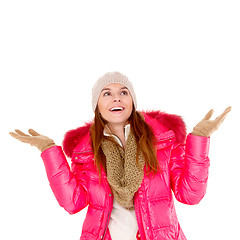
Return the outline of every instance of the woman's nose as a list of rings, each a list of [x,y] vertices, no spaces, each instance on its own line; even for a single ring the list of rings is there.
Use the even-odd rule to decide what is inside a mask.
[[[116,102],[120,102],[120,96],[118,94],[114,94],[116,95],[113,95],[113,101]]]
[[[114,98],[114,102],[120,102],[120,98]]]

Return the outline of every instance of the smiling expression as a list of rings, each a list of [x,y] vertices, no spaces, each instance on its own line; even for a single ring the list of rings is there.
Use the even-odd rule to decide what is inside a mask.
[[[131,95],[128,89],[128,88],[121,84],[117,83],[113,83],[104,87],[100,94],[98,101],[98,107],[99,111],[104,119],[109,123],[112,124],[121,124],[125,125],[125,124],[129,118],[132,112],[133,107],[133,103]]]

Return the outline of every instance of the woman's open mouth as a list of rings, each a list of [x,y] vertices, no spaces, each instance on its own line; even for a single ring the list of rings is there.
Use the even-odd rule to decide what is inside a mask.
[[[124,108],[120,106],[118,107],[113,107],[108,111],[114,112],[112,113],[117,113],[121,112],[126,108]]]

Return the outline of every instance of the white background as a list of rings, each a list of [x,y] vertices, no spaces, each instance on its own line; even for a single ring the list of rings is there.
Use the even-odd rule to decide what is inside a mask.
[[[215,111],[213,118],[217,117],[227,106],[232,106],[232,110],[217,132],[211,136],[210,156],[211,162],[208,188],[206,195],[199,205],[191,206],[175,203],[179,220],[184,232],[189,240],[240,239],[239,230],[240,199],[239,194],[239,173],[240,169],[239,148],[239,123],[240,35],[240,10],[239,1],[212,1],[139,1],[129,0],[113,1],[60,1],[47,0],[37,1],[21,1],[3,0],[0,4],[0,35],[1,122],[0,127],[1,135],[0,214],[1,222],[0,239],[6,240],[15,239],[33,240],[51,239],[76,240],[80,237],[82,223],[87,209],[72,216],[59,206],[49,186],[39,151],[35,148],[11,138],[7,133],[17,128],[26,131],[31,128],[54,139],[59,146],[66,131],[80,126],[94,117],[91,108],[91,89],[93,84],[100,76],[109,71],[119,71],[127,75],[134,85],[138,102],[138,110],[159,110],[180,115],[185,120],[189,133],[212,107]]]

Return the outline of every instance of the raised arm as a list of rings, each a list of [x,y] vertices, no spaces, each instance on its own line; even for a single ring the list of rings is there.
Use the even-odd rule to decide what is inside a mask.
[[[71,214],[75,213],[87,206],[88,202],[88,194],[86,186],[86,182],[84,178],[84,174],[81,174],[78,170],[78,177],[76,177],[74,172],[71,171],[69,165],[63,152],[61,147],[56,145],[53,140],[45,136],[42,135],[31,129],[29,131],[30,135],[26,134],[19,130],[15,130],[15,132],[11,132],[10,135],[15,138],[22,142],[27,143],[38,148],[42,152],[41,154],[46,170],[48,179],[53,192],[57,200],[62,207]]]
[[[191,134],[188,135],[185,145],[175,145],[172,151],[170,164],[171,178],[171,186],[175,196],[177,200],[186,204],[197,204],[202,199],[206,192],[208,175],[208,171],[210,163],[208,156],[209,150],[210,139],[210,135],[219,127],[225,118],[227,114],[231,111],[231,107],[228,107],[221,115],[214,120],[210,120],[214,110],[210,110],[204,118],[194,128]]]

